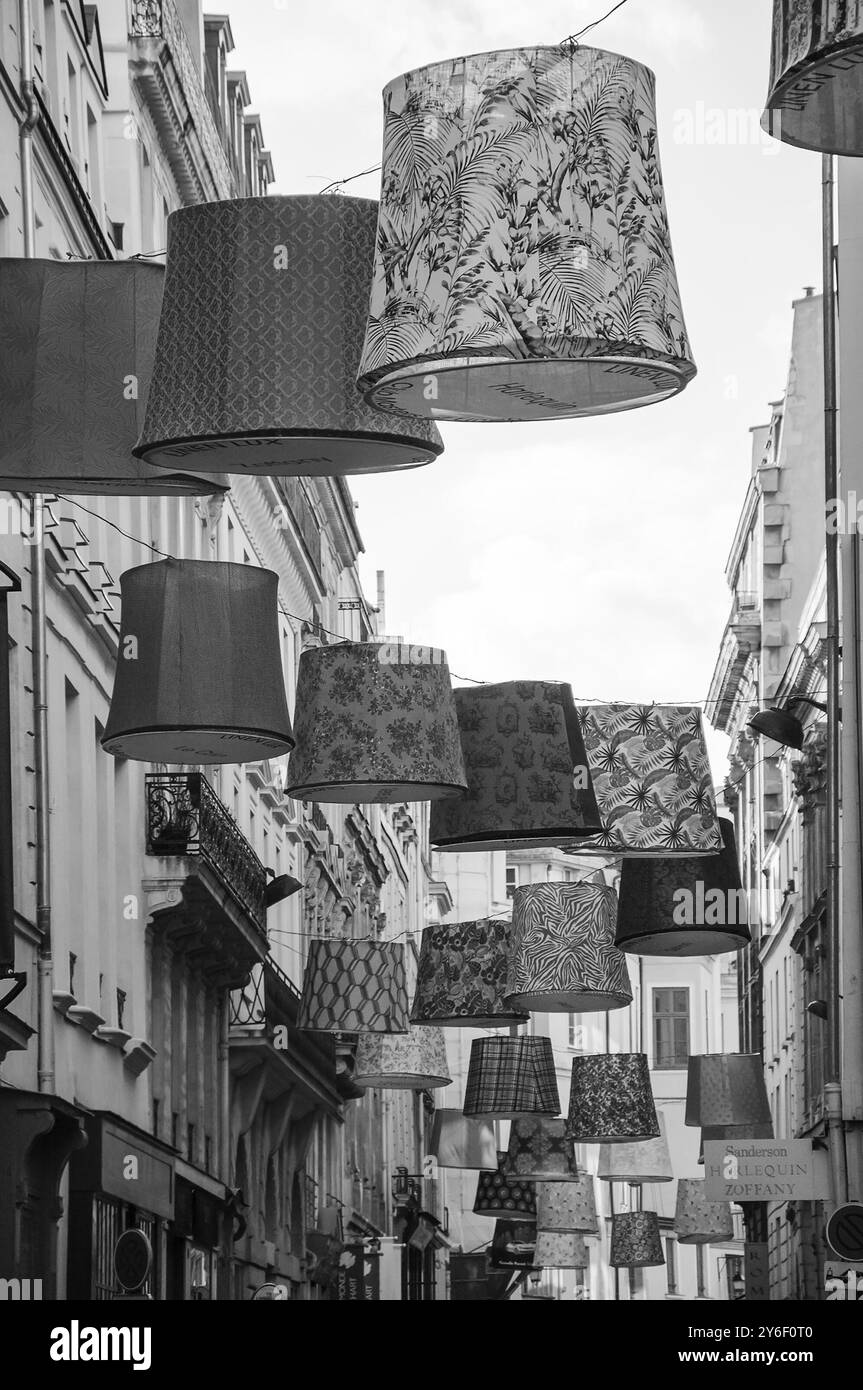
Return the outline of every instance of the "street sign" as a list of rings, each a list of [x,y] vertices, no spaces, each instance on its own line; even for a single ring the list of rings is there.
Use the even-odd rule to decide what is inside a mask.
[[[863,1261],[863,1204],[853,1203],[839,1207],[828,1220],[825,1235],[829,1247],[840,1259],[851,1263]]]
[[[139,1291],[148,1278],[152,1264],[153,1252],[148,1238],[144,1232],[138,1229],[130,1229],[121,1234],[116,1243],[113,1257],[114,1269],[117,1280],[126,1294]]]
[[[812,1141],[801,1139],[771,1141],[753,1140],[710,1140],[704,1144],[706,1196],[711,1200],[744,1202],[830,1199],[829,1181],[821,1165],[817,1165]]]

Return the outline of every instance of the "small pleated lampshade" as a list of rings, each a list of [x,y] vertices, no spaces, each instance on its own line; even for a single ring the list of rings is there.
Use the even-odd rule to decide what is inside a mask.
[[[758,1054],[708,1054],[689,1057],[685,1120],[686,1125],[705,1127],[770,1125],[772,1119],[764,1078],[762,1057]]]
[[[822,4],[804,0],[774,0],[770,87],[762,126],[779,140],[805,149],[849,156],[863,155],[863,106],[860,95],[859,66],[863,59],[863,6],[859,0],[822,0]]]
[[[730,1202],[709,1200],[706,1195],[706,1184],[703,1180],[680,1179],[678,1183],[674,1230],[679,1244],[707,1244],[731,1240],[735,1236]]]
[[[355,382],[365,329],[377,220],[377,203],[355,197],[304,195],[209,202],[178,210],[168,217],[167,271],[151,392],[137,454],[162,468],[190,461],[218,472],[325,476],[393,470],[426,463],[444,448],[436,428],[428,419],[394,418],[366,406]]]
[[[164,279],[162,266],[138,261],[62,261],[8,257],[0,259],[0,489],[19,492],[145,496],[210,494],[224,491],[228,481],[190,473],[182,463],[160,472],[135,458],[132,452],[143,418],[150,383]]]
[[[560,1233],[599,1234],[593,1177],[589,1174],[582,1174],[568,1183],[551,1183],[539,1182],[536,1187],[537,1199],[537,1226],[542,1231]]]
[[[259,566],[210,561],[168,559],[127,570],[121,577],[121,632],[111,707],[101,745],[111,754],[136,760],[174,764],[213,764],[254,762],[285,753],[295,745],[286,700],[278,625],[278,575]]]
[[[456,420],[545,420],[606,413],[660,401],[680,391],[695,374],[680,304],[658,158],[654,75],[637,62],[597,48],[557,46],[491,52],[452,59],[405,74],[386,86],[381,202],[369,321],[358,381],[367,398],[382,409]],[[584,160],[589,143],[589,183]]]
[[[602,828],[571,688],[566,684],[538,681],[515,681],[458,689],[454,693],[468,786],[465,798],[432,807],[430,838],[434,846],[454,852],[556,846],[566,837],[597,834]]]
[[[429,1027],[411,1029],[407,1035],[372,1033],[361,1033],[358,1043],[354,1079],[358,1085],[385,1089],[418,1090],[435,1089],[452,1084],[447,1063],[445,1039],[442,1030]]]
[[[393,942],[344,939],[312,939],[309,946],[297,1027],[325,1032],[406,1034],[409,1028],[408,1000],[403,945]]]
[[[587,1269],[590,1265],[590,1257],[584,1237],[574,1233],[552,1232],[538,1229],[533,1263],[535,1267],[558,1269]]]
[[[513,933],[507,980],[507,997],[510,1005],[533,1011],[579,1013],[607,1011],[627,1006],[632,1000],[626,957],[613,943],[618,899],[613,887],[593,882],[549,882],[517,888],[513,897]]]
[[[526,1037],[486,1037],[473,1040],[465,1093],[463,1111],[465,1115],[489,1116],[497,1119],[512,1118],[524,1115],[560,1115],[560,1103],[551,1038],[530,1036]]]
[[[347,642],[307,649],[300,656],[295,707],[296,749],[289,762],[287,794],[300,800],[342,804],[395,803],[460,796],[467,786],[446,654],[431,648],[399,644]]]
[[[423,931],[411,1017],[412,1023],[459,1027],[498,1027],[528,1022],[528,1012],[505,1004],[505,999],[511,923],[500,919],[483,919],[478,921],[430,926]]]
[[[504,1153],[497,1153],[497,1168],[484,1171],[479,1174],[473,1211],[479,1215],[516,1219],[521,1222],[536,1221],[537,1210],[536,1189],[533,1183],[508,1177],[501,1169]]]
[[[565,1135],[565,1122],[563,1118],[554,1119],[544,1116],[518,1117],[512,1120],[508,1147],[503,1163],[503,1171],[514,1177],[545,1182],[569,1182],[578,1176],[573,1144]]]
[[[528,1221],[509,1217],[497,1219],[490,1254],[490,1262],[493,1268],[511,1269],[516,1268],[530,1268],[534,1266],[534,1253],[537,1237],[535,1219]]]
[[[612,1215],[610,1262],[612,1268],[626,1267],[637,1268],[665,1265],[658,1214],[651,1211],[639,1211]]]
[[[440,1109],[435,1111],[430,1148],[430,1153],[435,1156],[439,1167],[480,1171],[493,1168],[497,1162],[497,1152],[493,1127],[488,1121],[463,1115],[459,1109]]]
[[[698,1164],[703,1165],[705,1160],[704,1153],[704,1146],[706,1142],[715,1141],[745,1142],[751,1139],[774,1139],[774,1133],[772,1121],[756,1125],[724,1126],[706,1126],[701,1129]]]
[[[635,1185],[672,1181],[674,1176],[666,1134],[664,1115],[662,1111],[657,1111],[660,1133],[658,1138],[629,1143],[602,1144],[599,1151],[598,1172],[599,1179],[608,1182],[623,1182]]]
[[[718,856],[664,859],[624,859],[620,878],[616,944],[629,953],[659,956],[686,956],[716,954],[740,949],[749,943],[747,896],[741,882],[733,824],[725,817],[718,821],[723,840],[723,851]]]
[[[610,1054],[575,1056],[572,1062],[572,1078],[566,1134],[577,1143],[621,1143],[660,1137],[660,1129],[651,1087],[648,1060],[646,1054]]]

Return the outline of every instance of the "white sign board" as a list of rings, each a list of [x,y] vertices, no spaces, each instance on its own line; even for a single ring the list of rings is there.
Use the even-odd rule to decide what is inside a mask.
[[[753,1201],[817,1200],[830,1198],[830,1190],[821,1165],[817,1165],[811,1140],[754,1140],[720,1140],[706,1141],[704,1147],[706,1189],[705,1194],[710,1200]]]

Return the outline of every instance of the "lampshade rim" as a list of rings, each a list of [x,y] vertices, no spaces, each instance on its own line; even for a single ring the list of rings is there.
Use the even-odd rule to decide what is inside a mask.
[[[285,793],[294,799],[334,804],[364,804],[362,795],[353,794],[367,788],[384,786],[393,788],[392,795],[383,799],[379,804],[387,804],[408,800],[433,800],[454,799],[462,796],[466,789],[466,784],[433,782],[425,783],[417,780],[399,782],[394,779],[366,779],[361,781],[318,783],[287,784]],[[415,796],[414,789],[419,789]]]
[[[553,1111],[548,1109],[516,1110],[510,1109],[491,1110],[487,1109],[471,1110],[465,1109],[461,1112],[467,1117],[477,1119],[487,1119],[491,1121],[507,1119],[532,1118],[539,1116],[550,1118],[559,1118],[561,1113],[559,1108]]]
[[[381,1026],[376,1026],[377,1020],[371,1020],[360,1027],[354,1026],[349,1026],[344,1022],[338,1024],[334,1023],[326,1026],[316,1024],[297,1022],[296,1026],[299,1031],[332,1034],[354,1033],[361,1034],[371,1033],[377,1036],[394,1037],[405,1037],[409,1035],[409,1028],[396,1028]]]
[[[529,1212],[496,1206],[492,1204],[487,1206],[479,1206],[475,1204],[473,1208],[473,1214],[499,1219],[516,1221],[526,1224],[536,1224],[536,1214]]]
[[[484,1014],[476,1016],[459,1015],[449,1016],[419,1017],[411,1012],[411,1024],[415,1026],[433,1026],[457,1028],[461,1027],[494,1028],[501,1026],[516,1026],[528,1023],[530,1019],[529,1013],[514,1013],[502,1012],[497,1014]]]
[[[507,1002],[519,1002],[531,1012],[546,1013],[580,1013],[607,1012],[626,1007],[632,1002],[633,996],[620,990],[586,990],[580,991],[527,991],[506,995]]]
[[[217,735],[230,734],[234,742],[243,739],[254,740],[256,744],[267,744],[271,750],[280,749],[282,753],[291,752],[296,745],[292,735],[280,734],[270,730],[259,730],[228,725],[195,725],[193,729],[186,725],[167,723],[144,725],[105,733],[99,742],[105,751],[114,755],[118,753],[133,760],[151,761],[151,758],[136,759],[134,754],[124,750],[123,744],[128,745],[128,741],[156,735],[162,736],[170,734],[200,735],[207,734]],[[265,759],[209,757],[202,759],[198,765],[262,761]],[[174,764],[169,759],[160,758],[171,766],[189,762],[189,758],[177,760]]]
[[[418,1090],[444,1088],[452,1083],[452,1077],[422,1073],[377,1073],[359,1074],[355,1073],[353,1079],[355,1084],[366,1089],[405,1089]]]
[[[642,1186],[675,1181],[673,1174],[661,1175],[656,1174],[644,1175],[623,1174],[616,1172],[612,1174],[598,1174],[599,1180],[610,1183],[623,1182],[633,1186]]]
[[[479,832],[449,837],[443,834],[430,836],[430,841],[433,847],[445,848],[449,852],[469,852],[473,850],[482,850],[530,848],[558,848],[561,839],[574,833],[570,827],[559,829],[544,829],[533,834],[528,831],[520,831],[512,835],[502,834],[497,831]],[[586,837],[601,835],[604,831],[604,827],[600,826],[595,829],[586,829],[577,833]]]
[[[725,953],[741,949],[751,942],[751,932],[747,926],[721,928],[688,926],[683,928],[673,927],[641,933],[623,938],[618,934],[615,939],[615,945],[624,952],[639,955],[695,957]],[[680,943],[674,951],[649,949],[652,943],[675,942]],[[693,946],[684,948],[683,938],[692,938]],[[729,944],[713,944],[723,942]]]
[[[18,492],[27,495],[54,493],[65,496],[129,497],[150,496],[226,496],[230,490],[230,483],[216,483],[190,473],[178,472],[171,473],[166,470],[144,478],[104,476],[81,477],[72,475],[66,477],[45,475],[29,476],[0,475],[0,490]]]
[[[574,1130],[567,1130],[567,1138],[575,1143],[588,1144],[611,1144],[638,1143],[659,1138],[661,1133],[657,1127],[656,1132],[621,1135],[586,1135]]]
[[[501,1170],[506,1177],[518,1182],[567,1183],[575,1183],[585,1175],[582,1173],[542,1172],[538,1170],[528,1171],[517,1171],[505,1165]]]
[[[268,427],[260,430],[234,430],[229,433],[180,435],[166,439],[144,442],[140,438],[131,451],[134,457],[156,468],[165,470],[175,467],[175,459],[162,463],[153,456],[157,453],[191,444],[205,443],[211,445],[211,452],[218,453],[222,444],[253,439],[267,439],[276,443],[283,440],[310,440],[359,441],[373,443],[383,450],[390,446],[407,451],[413,450],[426,456],[413,463],[350,470],[346,472],[365,473],[395,471],[427,465],[444,451],[444,443],[431,442],[412,435],[360,430],[324,430],[308,428],[291,428],[277,429]],[[227,458],[220,468],[221,459],[208,459],[206,471],[247,474],[255,476],[280,476],[282,466],[262,469],[231,467]],[[296,468],[302,465],[286,463],[285,468]],[[324,476],[346,476],[338,471]]]
[[[834,143],[828,147],[820,143],[816,148],[812,143],[784,133],[776,134],[773,129],[773,118],[777,116],[784,117],[785,108],[780,103],[790,88],[806,75],[817,76],[824,67],[831,64],[846,51],[856,48],[863,49],[863,35],[858,33],[847,39],[819,42],[816,52],[818,56],[813,57],[811,52],[772,80],[761,121],[762,128],[774,139],[806,150],[842,156],[860,156],[863,152],[859,144],[852,148],[841,147]]]
[[[565,44],[538,44],[515,46],[474,52],[454,58],[425,64],[418,68],[410,69],[387,83],[382,90],[383,96],[407,75],[414,76],[440,67],[451,71],[454,64],[472,62],[478,60],[519,53],[554,53],[559,55],[562,61],[572,56],[571,51]],[[627,62],[647,73],[655,81],[655,73],[651,68],[637,60],[615,51],[590,45],[583,45],[579,43],[577,49],[579,53],[597,54],[602,56]]]
[[[681,1235],[676,1232],[676,1240],[678,1245],[707,1245],[714,1244],[721,1245],[734,1240],[733,1231],[725,1234],[717,1233],[709,1235]]]

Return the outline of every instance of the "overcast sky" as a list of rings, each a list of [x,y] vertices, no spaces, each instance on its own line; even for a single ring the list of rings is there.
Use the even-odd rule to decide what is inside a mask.
[[[757,124],[767,91],[772,0],[631,0],[583,41],[641,60],[656,72],[661,158],[683,306],[699,374],[681,397],[643,409],[591,420],[537,424],[442,425],[446,452],[427,468],[352,483],[365,548],[362,577],[374,603],[376,569],[386,570],[388,633],[445,648],[453,673],[488,680],[534,677],[567,680],[581,699],[685,702],[705,698],[730,604],[724,569],[750,472],[750,428],[769,419],[768,403],[785,393],[793,301],[808,283],[820,289],[820,157],[769,141]],[[508,0],[244,0],[230,11],[236,46],[230,65],[245,68],[275,166],[277,193],[307,193],[380,162],[381,88],[408,69],[471,52],[558,42],[610,8],[611,0],[526,5]],[[350,193],[378,197],[378,174],[350,184]],[[717,779],[721,779],[723,740],[711,740]]]

